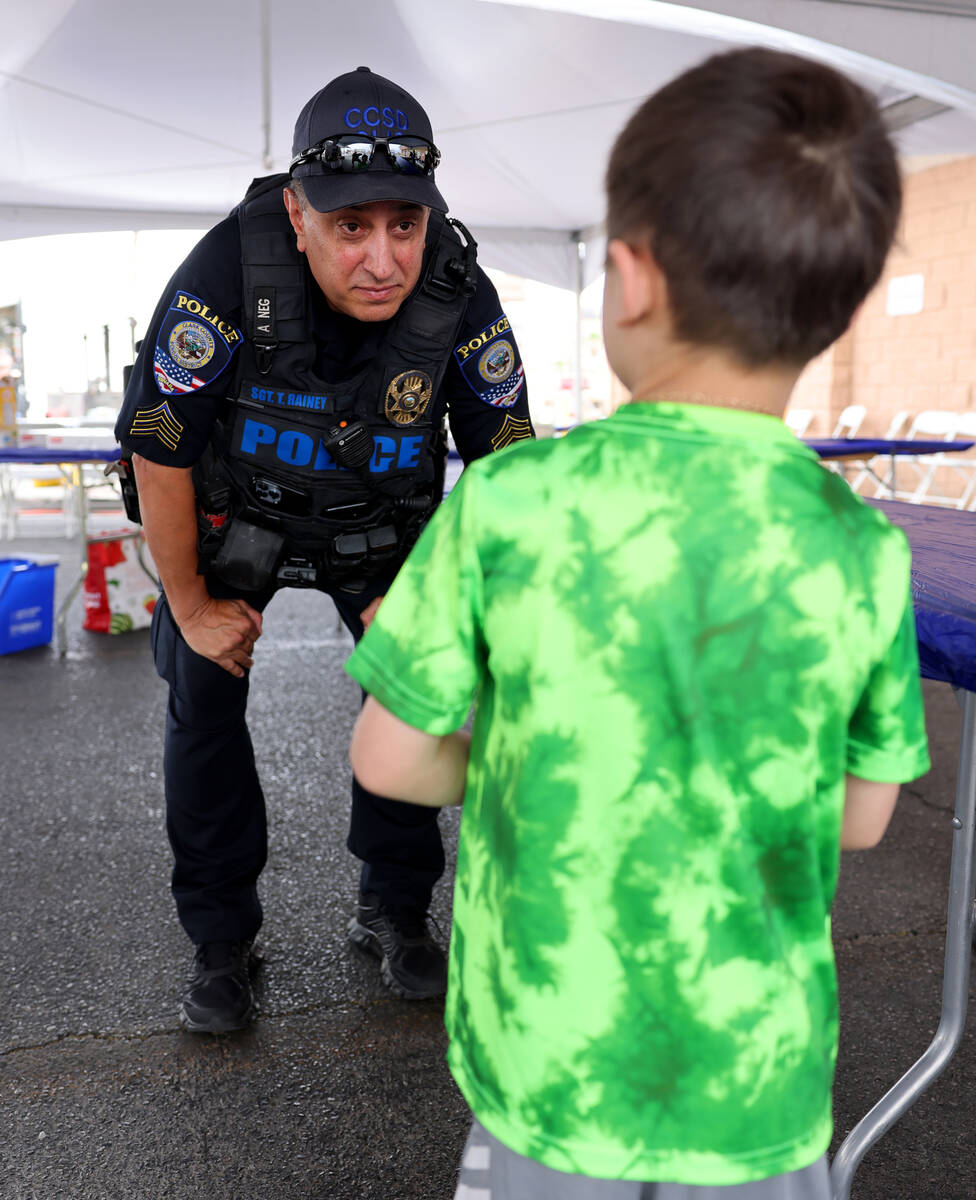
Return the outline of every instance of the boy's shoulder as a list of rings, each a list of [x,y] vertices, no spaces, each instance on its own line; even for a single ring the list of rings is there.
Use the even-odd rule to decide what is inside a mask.
[[[551,476],[571,473],[573,456],[569,444],[571,437],[521,438],[506,446],[473,461],[466,466],[462,476],[468,485],[475,479],[489,485],[508,486],[532,486]],[[574,434],[586,428],[581,426]]]
[[[829,477],[830,488],[824,492],[831,516],[835,519],[838,528],[854,539],[883,548],[887,555],[900,559],[910,560],[911,553],[907,537],[902,530],[892,523],[882,510],[873,506],[868,500],[853,491],[842,477],[831,473]]]

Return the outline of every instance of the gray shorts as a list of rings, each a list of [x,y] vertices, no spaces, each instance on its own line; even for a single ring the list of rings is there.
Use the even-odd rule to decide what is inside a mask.
[[[663,1182],[604,1180],[561,1172],[511,1151],[474,1121],[465,1149],[455,1200],[832,1200],[826,1155],[804,1169],[745,1184],[726,1186],[702,1186]]]

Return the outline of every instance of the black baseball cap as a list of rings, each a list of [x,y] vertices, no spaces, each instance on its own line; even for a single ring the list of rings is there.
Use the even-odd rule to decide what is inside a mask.
[[[429,118],[418,102],[398,85],[360,66],[355,71],[339,76],[326,85],[306,103],[295,125],[292,153],[295,158],[325,139],[343,134],[363,134],[390,139],[414,136],[433,142]],[[300,164],[291,170],[292,177],[301,179],[309,203],[318,212],[329,212],[351,205],[384,200],[401,200],[419,204],[447,213],[448,207],[435,185],[433,175],[414,175],[395,172],[384,154],[376,154],[368,170],[351,173],[330,170],[317,160]]]

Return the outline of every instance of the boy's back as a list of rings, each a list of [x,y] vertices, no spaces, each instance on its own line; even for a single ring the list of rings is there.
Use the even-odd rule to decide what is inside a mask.
[[[424,684],[424,705],[400,702],[400,718],[429,728],[431,709],[463,717],[472,689],[470,636],[484,640],[486,664],[475,722],[456,892],[448,1023],[454,1076],[482,1122],[510,1148],[568,1171],[595,1176],[725,1183],[784,1172],[811,1161],[829,1138],[836,1009],[828,917],[835,886],[846,770],[894,780],[926,769],[917,744],[872,751],[872,723],[888,715],[914,653],[905,540],[771,416],[676,403],[628,404],[609,419],[472,468],[395,596],[397,608],[422,613],[424,660],[438,664]],[[356,676],[381,697],[383,662],[401,663],[417,649],[417,633],[390,641],[380,625]],[[474,623],[458,630],[458,595]],[[862,758],[856,752],[859,722],[867,732]]]

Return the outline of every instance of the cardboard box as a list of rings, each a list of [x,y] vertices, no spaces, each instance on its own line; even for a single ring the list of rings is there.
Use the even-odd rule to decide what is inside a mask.
[[[53,633],[54,607],[55,563],[42,564],[26,559],[0,558],[0,655],[50,643]]]
[[[14,387],[0,384],[0,447],[9,447],[17,445],[16,406],[16,391]]]

